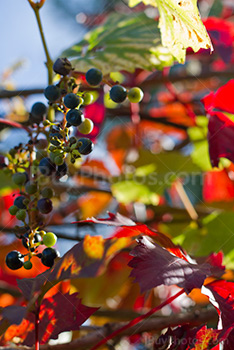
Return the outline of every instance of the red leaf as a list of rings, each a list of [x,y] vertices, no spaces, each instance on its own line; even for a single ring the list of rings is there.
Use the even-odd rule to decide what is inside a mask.
[[[156,244],[154,244],[145,237],[141,237],[138,244],[131,253],[134,257],[128,265],[133,268],[130,276],[135,278],[135,282],[139,283],[142,292],[163,284],[166,285],[177,285],[185,290],[186,293],[190,293],[194,288],[200,288],[203,284],[205,278],[211,275],[211,266],[206,263],[201,264],[191,263],[172,254],[165,249]]]
[[[233,23],[229,22],[226,20],[214,17],[209,17],[205,22],[204,20],[204,24],[211,38],[212,42],[213,43],[215,52],[217,52],[221,58],[225,63],[229,63],[231,61],[233,50],[234,28],[234,27]]]
[[[134,238],[129,237],[118,238],[120,239],[112,238],[105,239],[101,236],[91,236],[87,235],[82,242],[79,243],[74,246],[60,259],[55,264],[52,268],[39,275],[34,278],[27,278],[18,280],[18,285],[26,299],[30,300],[35,293],[43,294],[59,282],[64,280],[78,278],[95,277],[100,275],[105,269],[108,263],[114,255],[134,242]]]
[[[97,219],[93,217],[82,221],[74,222],[75,223],[80,223],[84,224],[85,223],[89,224],[90,223],[103,224],[113,226],[121,227],[113,236],[113,238],[133,237],[137,237],[143,235],[152,236],[158,243],[162,245],[171,252],[177,256],[183,259],[187,260],[186,253],[183,252],[181,248],[177,246],[172,242],[170,238],[165,235],[164,234],[149,228],[146,224],[137,224],[129,218],[123,216],[119,213],[115,214],[108,212],[109,217],[105,219]]]
[[[219,322],[220,327],[229,334],[224,344],[224,350],[233,350],[234,338],[234,329],[233,331],[234,325],[234,283],[221,280],[219,281],[215,281],[209,284],[204,287],[204,293],[210,298],[210,302],[214,304],[219,314],[221,323]]]
[[[233,142],[234,136],[234,122],[222,112],[234,113],[234,103],[233,94],[234,84],[234,80],[230,80],[227,84],[218,89],[217,93],[212,93],[205,97],[203,100],[204,105],[209,117],[208,130],[208,134],[209,150],[211,161],[212,166],[218,166],[219,158],[224,157],[234,162],[234,146]],[[217,109],[223,111],[223,112],[216,111]]]
[[[63,294],[59,292],[55,295],[53,297],[44,299],[41,305],[39,317],[40,321],[39,326],[39,334],[40,344],[44,344],[48,342],[49,339],[56,339],[61,332],[74,330],[78,330],[81,325],[95,312],[99,309],[97,308],[87,307],[81,303],[81,299],[78,296],[78,292],[71,295],[69,293]],[[24,344],[29,346],[33,346],[35,339],[35,328],[29,332],[25,340],[24,339]],[[33,321],[34,319],[34,315],[30,314],[28,320]]]
[[[221,112],[213,112],[209,119],[208,132],[209,152],[212,166],[218,167],[220,157],[224,157],[234,162],[234,145],[233,141],[234,137],[234,123],[227,117]]]
[[[0,335],[1,335],[7,330],[9,326],[13,324],[20,325],[25,315],[27,310],[26,307],[15,305],[11,305],[13,306],[8,306],[4,308],[1,309],[1,314],[2,318],[0,322]]]
[[[160,349],[177,350],[199,350],[197,349],[207,350],[214,349],[213,346],[214,346],[225,338],[221,331],[210,328],[208,330],[206,326],[200,326],[195,328],[191,328],[187,325],[183,325],[185,326],[180,326],[174,329],[173,330],[169,328],[167,332],[159,337],[156,341],[154,345],[154,350]]]

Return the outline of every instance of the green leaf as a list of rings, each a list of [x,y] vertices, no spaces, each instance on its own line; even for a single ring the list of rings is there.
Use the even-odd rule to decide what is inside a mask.
[[[169,152],[163,152],[158,154],[154,154],[147,150],[140,149],[139,152],[138,159],[130,165],[136,169],[132,174],[124,174],[120,177],[112,178],[112,185],[111,187],[113,194],[120,203],[130,203],[139,201],[147,204],[158,205],[158,195],[162,195],[166,188],[170,187],[172,182],[177,178],[183,178],[185,181],[185,190],[187,190],[192,197],[194,190],[192,186],[196,175],[200,174],[200,169],[194,164],[189,156],[184,156],[177,151]]]
[[[200,116],[196,118],[196,122],[197,126],[192,127],[187,130],[189,136],[191,141],[192,141],[194,148],[191,154],[192,159],[195,164],[200,167],[200,169],[204,171],[208,171],[212,169],[211,162],[210,164],[209,149],[207,137],[208,128],[207,127],[208,123],[208,119],[204,116]]]
[[[156,184],[153,189],[149,182],[150,178],[143,178],[144,183],[140,183],[140,179],[121,181],[114,184],[111,187],[113,195],[115,196],[118,202],[126,204],[133,202],[139,202],[147,204],[157,205],[159,201],[159,198],[156,192],[161,193],[165,188],[165,186],[156,186]]]
[[[204,25],[201,20],[197,6],[197,0],[141,0],[145,5],[151,5],[158,8],[160,16],[159,25],[161,32],[163,46],[167,47],[173,56],[177,59],[180,64],[185,62],[186,48],[191,47],[196,52],[201,48],[214,50],[213,49],[211,42]],[[141,2],[138,0],[129,0],[129,7],[134,6]]]
[[[209,254],[213,252],[223,251],[224,255],[224,261],[228,268],[234,268],[234,234],[233,236],[234,218],[233,211],[229,211],[221,213],[215,212],[209,215],[202,220],[202,227],[200,228],[194,223],[192,223],[185,229],[181,235],[176,237],[173,241],[177,244],[180,243],[187,252],[192,255],[199,256],[204,256]]]
[[[76,70],[84,72],[93,67],[95,67],[102,70],[103,74],[109,74],[109,73],[123,70],[132,72],[137,68],[145,69],[150,71],[155,68],[161,69],[166,66],[171,66],[174,60],[168,49],[162,46],[160,37],[160,33],[157,27],[155,20],[148,18],[145,14],[134,15],[125,15],[115,13],[108,17],[104,24],[87,33],[82,41],[76,44],[62,53],[60,57],[66,57],[70,59]]]

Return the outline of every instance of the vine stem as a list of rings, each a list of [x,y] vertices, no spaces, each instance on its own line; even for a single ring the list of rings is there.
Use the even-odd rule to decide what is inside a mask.
[[[41,0],[40,3],[34,3],[30,0],[28,0],[28,1],[32,8],[35,14],[40,34],[47,61],[46,62],[45,64],[47,68],[48,76],[48,85],[51,85],[53,82],[53,62],[50,56],[49,51],[47,46],[43,29],[39,12],[41,7],[42,6],[43,6],[45,0]],[[49,105],[48,114],[48,118],[52,123],[54,120],[55,116],[55,112],[53,107]]]
[[[36,311],[35,316],[35,350],[39,350],[39,322],[40,324],[39,315],[39,307]]]
[[[113,332],[106,337],[100,341],[94,346],[89,350],[95,350],[101,346],[107,343],[108,341],[109,340],[115,337],[119,334],[137,324],[141,321],[147,318],[164,307],[165,306],[169,304],[174,300],[184,293],[185,293],[184,289],[181,289],[180,291],[163,302],[159,305],[151,309],[150,311],[143,315],[141,315],[132,320],[128,323],[122,327]]]
[[[40,34],[42,42],[46,57],[47,61],[46,60],[46,65],[48,72],[48,85],[51,85],[53,80],[53,71],[52,66],[53,68],[53,62],[50,56],[46,42],[43,29],[39,12],[39,8],[35,7],[36,8],[33,8],[36,18],[39,29]]]

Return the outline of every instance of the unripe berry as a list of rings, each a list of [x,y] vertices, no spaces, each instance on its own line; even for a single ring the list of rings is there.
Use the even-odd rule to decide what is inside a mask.
[[[91,119],[87,118],[85,118],[85,119],[78,127],[78,131],[81,133],[86,135],[87,134],[91,133],[93,129],[94,125]]]
[[[52,232],[47,232],[43,237],[43,244],[47,246],[47,247],[51,247],[55,245],[57,241],[57,236]]]
[[[12,179],[14,183],[20,186],[21,186],[27,181],[27,177],[26,173],[15,173],[14,175],[13,173]]]
[[[21,209],[19,210],[18,210],[16,214],[16,218],[19,220],[24,221],[26,217],[26,210],[22,209]]]
[[[16,215],[16,214],[19,209],[16,205],[12,205],[9,209],[9,213],[13,216]]]
[[[37,191],[37,184],[34,182],[28,182],[25,186],[25,191],[29,194],[35,194]]]
[[[43,189],[41,193],[42,197],[47,198],[52,198],[53,196],[53,190],[51,188],[47,187]]]
[[[135,87],[131,88],[128,92],[128,98],[130,102],[134,103],[138,103],[143,99],[144,95],[143,91],[138,87]]]
[[[92,103],[93,99],[93,95],[91,93],[87,92],[83,95],[83,105],[88,105]]]
[[[24,262],[23,266],[26,270],[30,270],[32,268],[32,264],[31,261],[27,260],[29,261]]]

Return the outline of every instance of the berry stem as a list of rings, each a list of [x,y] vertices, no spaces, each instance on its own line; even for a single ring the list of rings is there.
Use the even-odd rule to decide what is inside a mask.
[[[46,57],[47,60],[46,65],[48,72],[48,85],[51,85],[53,80],[53,62],[50,56],[46,42],[43,29],[39,12],[39,10],[36,6],[35,8],[33,8],[36,18],[39,29],[40,34],[42,42]]]
[[[122,327],[113,332],[99,342],[94,346],[90,349],[92,350],[95,350],[101,346],[107,343],[107,341],[115,337],[122,332],[137,324],[141,321],[147,318],[164,307],[165,306],[169,304],[185,292],[184,289],[181,289],[180,291],[163,302],[159,305],[151,309],[150,311],[143,315],[141,315],[132,320],[128,323]]]

